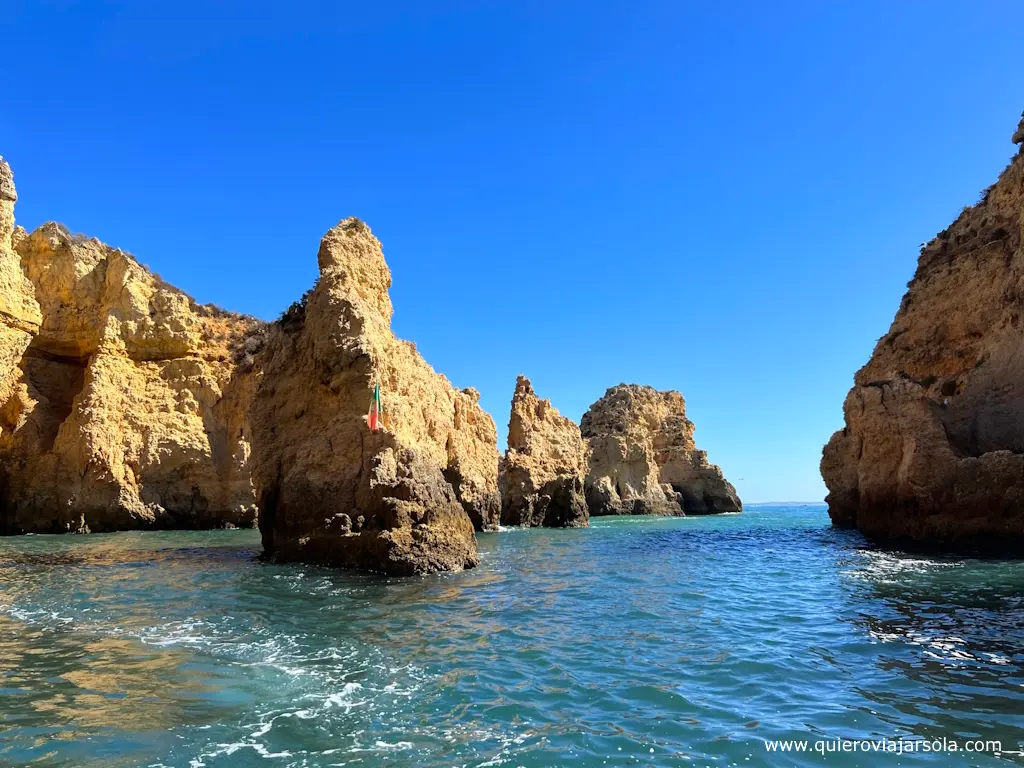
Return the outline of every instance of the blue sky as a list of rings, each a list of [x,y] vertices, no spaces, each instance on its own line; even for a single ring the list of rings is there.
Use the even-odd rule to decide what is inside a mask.
[[[915,264],[918,248],[991,183],[1013,153],[1009,138],[1024,107],[1019,32],[1024,26],[1024,5],[1014,2],[470,2],[38,2],[7,0],[0,15],[1,153],[14,166],[19,193],[18,221],[30,229],[51,218],[125,249],[196,298],[271,320],[314,281],[318,238],[341,218],[357,214],[381,237],[393,273],[394,329],[457,385],[477,387],[504,440],[515,376],[522,372],[564,413],[576,419],[610,386],[625,380],[684,392],[698,441],[749,501],[822,499],[818,462],[822,445],[842,423],[841,404],[855,372],[888,327]]]

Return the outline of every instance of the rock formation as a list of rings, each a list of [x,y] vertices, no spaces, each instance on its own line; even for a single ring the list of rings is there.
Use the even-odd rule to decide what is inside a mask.
[[[480,408],[475,390],[457,390],[423,360],[412,343],[396,339],[391,330],[392,307],[388,292],[392,279],[378,241],[362,221],[346,218],[324,236],[319,251],[320,276],[313,290],[272,327],[262,358],[262,373],[251,411],[254,430],[253,476],[258,492],[264,549],[273,559],[314,561],[395,574],[407,574],[461,569],[478,563],[472,516],[480,529],[495,524],[498,511],[496,430],[492,419]],[[366,420],[373,389],[378,381],[383,394],[384,430],[371,431]]]
[[[586,527],[589,523],[589,515],[584,494],[584,479],[587,469],[587,449],[577,425],[553,408],[549,400],[537,397],[528,379],[519,375],[512,400],[507,449],[503,466],[501,523],[507,525],[561,527]]]
[[[639,514],[680,515],[737,512],[743,508],[735,490],[725,479],[719,467],[708,462],[706,452],[697,449],[693,440],[694,426],[686,417],[684,397],[676,391],[659,392],[648,386],[620,384],[607,390],[604,396],[592,405],[581,421],[582,433],[589,443],[591,454],[585,488],[590,515]]]
[[[250,525],[255,521],[257,490],[264,507],[260,522],[268,554],[277,559],[319,560],[365,569],[407,574],[473,566],[477,558],[473,529],[497,528],[500,511],[495,426],[472,389],[456,390],[424,362],[413,346],[391,334],[390,275],[377,241],[363,223],[347,219],[323,238],[319,257],[321,276],[315,288],[270,328],[257,320],[201,305],[146,270],[129,255],[50,223],[29,234],[14,226],[15,187],[9,167],[0,160],[0,533],[119,530],[127,528]],[[373,383],[380,382],[386,397],[385,430],[369,432],[365,416]]]
[[[201,527],[254,524],[255,498],[248,471],[246,344],[259,344],[260,321],[200,305],[148,272],[129,255],[48,222],[30,235],[14,226],[13,209],[17,198],[9,167],[0,160],[0,533],[98,531],[145,527]]]
[[[821,464],[830,514],[835,525],[856,527],[873,538],[930,547],[997,549],[1020,553],[1024,544],[1024,308],[1024,253],[1021,248],[1024,204],[1024,157],[1019,152],[977,204],[964,209],[954,223],[922,248],[915,273],[888,333],[879,340],[868,363],[858,373],[844,404],[845,427],[826,444]],[[1012,140],[1024,142],[1024,119]]]
[[[6,402],[19,374],[19,364],[33,337],[38,331],[41,321],[40,308],[34,297],[34,290],[23,271],[18,254],[14,250],[14,238],[23,239],[24,231],[15,227],[14,210],[17,196],[10,166],[0,158],[0,402]]]

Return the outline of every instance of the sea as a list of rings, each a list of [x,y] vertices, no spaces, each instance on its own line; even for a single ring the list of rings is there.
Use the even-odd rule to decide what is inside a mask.
[[[581,766],[827,766],[922,765],[1003,766],[1024,763],[1024,561],[914,555],[873,546],[857,532],[832,529],[822,504],[754,505],[738,515],[680,518],[599,518],[584,530],[511,529],[479,536],[481,565],[461,573],[402,579],[261,561],[258,531],[138,532],[81,536],[29,536],[0,539],[0,765],[81,766],[418,766],[456,768]]]

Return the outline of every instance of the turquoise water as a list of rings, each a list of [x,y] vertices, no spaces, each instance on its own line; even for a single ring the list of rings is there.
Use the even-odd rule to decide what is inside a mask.
[[[0,763],[89,766],[506,766],[1009,765],[1024,734],[1024,563],[900,555],[871,549],[858,534],[830,529],[823,506],[754,508],[739,516],[679,519],[601,518],[588,530],[515,530],[481,536],[482,566],[461,574],[398,580],[258,561],[259,537],[254,531],[131,533],[74,537],[29,536],[0,541]],[[894,738],[911,735],[924,738],[1001,740],[1002,756],[767,754],[764,739]]]

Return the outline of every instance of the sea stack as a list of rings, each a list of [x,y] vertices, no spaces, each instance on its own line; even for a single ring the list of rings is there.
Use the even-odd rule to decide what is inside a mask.
[[[581,420],[581,430],[590,447],[590,462],[585,487],[590,514],[594,516],[633,514],[678,515],[741,512],[742,506],[734,488],[724,477],[720,468],[708,462],[706,452],[697,449],[693,439],[694,424],[686,418],[684,397],[677,391],[658,391],[649,386],[620,384],[607,390],[604,396],[593,404]]]
[[[255,498],[248,471],[247,385],[253,350],[259,345],[264,324],[251,318],[200,305],[147,270],[128,254],[49,222],[30,234],[14,225],[15,188],[9,166],[0,159],[0,534],[107,531],[137,528],[195,528],[254,525]]]
[[[391,330],[390,273],[379,242],[361,220],[346,218],[324,236],[318,253],[320,276],[313,290],[272,326],[262,357],[262,374],[251,411],[254,430],[253,474],[260,505],[259,524],[266,552],[272,559],[310,561],[399,575],[457,570],[474,566],[478,560],[474,529],[496,525],[500,504],[497,487],[498,456],[494,421],[479,405],[476,390],[455,388],[424,361],[412,343],[396,339]],[[381,428],[372,430],[367,415],[376,385],[380,386],[384,412]]]
[[[584,480],[587,469],[587,449],[577,425],[554,409],[548,399],[539,399],[526,376],[519,375],[512,400],[507,449],[503,465],[501,522],[505,525],[559,527],[586,527],[590,522],[584,492]]]
[[[977,549],[1020,554],[1024,549],[1024,254],[1021,249],[1024,201],[1024,158],[1019,151],[977,204],[964,209],[955,222],[922,248],[915,273],[888,332],[877,343],[869,362],[858,371],[844,405],[845,426],[825,446],[820,470],[828,489],[829,514],[836,526],[855,527],[877,540],[937,549]],[[1024,119],[1013,136],[1014,143],[1024,142]]]

